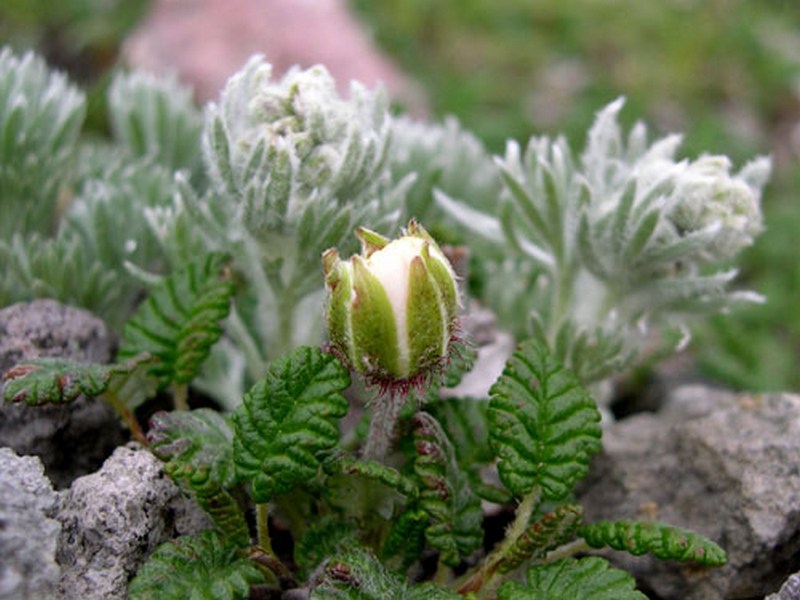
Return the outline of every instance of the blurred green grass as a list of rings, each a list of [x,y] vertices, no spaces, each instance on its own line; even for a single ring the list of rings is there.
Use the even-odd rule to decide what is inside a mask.
[[[450,113],[481,137],[492,151],[501,152],[507,137],[525,141],[531,135],[564,133],[575,148],[582,147],[584,134],[597,110],[621,94],[628,98],[623,120],[643,119],[655,134],[685,132],[683,151],[687,157],[709,152],[727,154],[739,165],[757,154],[771,154],[776,162],[773,177],[764,197],[766,232],[743,255],[740,283],[769,297],[766,304],[747,306],[697,325],[692,348],[705,374],[734,387],[753,390],[800,390],[800,167],[800,3],[795,0],[672,0],[661,2],[617,0],[349,0],[369,25],[377,43],[426,88],[435,119]]]
[[[756,154],[772,154],[776,170],[764,198],[767,231],[743,257],[741,284],[769,296],[766,305],[752,305],[697,325],[693,347],[699,363],[709,375],[737,388],[757,390],[800,389],[800,197],[800,2],[793,0],[670,0],[659,2],[620,0],[348,0],[368,25],[379,45],[426,88],[434,119],[452,113],[494,152],[502,152],[506,139],[526,140],[530,135],[563,133],[579,149],[596,111],[619,95],[628,97],[623,120],[643,119],[655,134],[685,131],[684,153],[691,157],[703,152],[728,154],[740,165]],[[90,88],[91,129],[104,130],[102,106],[105,74],[115,63],[119,44],[148,7],[148,0],[4,0],[0,5],[0,44],[37,49],[53,64]]]

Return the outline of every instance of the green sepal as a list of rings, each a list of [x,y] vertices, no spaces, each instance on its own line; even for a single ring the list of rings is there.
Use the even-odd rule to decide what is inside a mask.
[[[6,402],[23,402],[32,406],[48,404],[66,404],[74,401],[81,395],[94,397],[123,386],[127,379],[150,368],[155,361],[148,353],[142,353],[122,363],[104,365],[93,363],[81,363],[59,358],[45,358],[35,359],[15,365],[3,374],[3,397]]]
[[[357,358],[354,352],[353,340],[350,329],[352,294],[351,270],[340,259],[338,253],[335,249],[329,249],[323,255],[323,267],[327,288],[330,295],[326,310],[327,328],[329,339],[333,345],[346,353],[348,361],[355,366]]]
[[[450,268],[438,259],[431,255],[430,243],[424,245],[421,255],[430,276],[435,283],[437,289],[441,295],[441,300],[444,305],[446,326],[449,327],[452,322],[458,315],[458,293],[455,278]]]
[[[131,600],[183,600],[187,599],[242,600],[250,597],[250,586],[264,582],[264,576],[254,563],[243,556],[240,549],[214,531],[205,531],[195,536],[185,536],[159,546],[139,570],[129,585],[128,596]]]
[[[582,518],[582,508],[578,505],[564,505],[541,516],[536,522],[529,526],[517,540],[511,545],[497,564],[496,570],[501,573],[507,573],[516,569],[529,560],[542,558],[550,551],[573,539]]]
[[[230,491],[236,483],[232,446],[233,432],[226,419],[215,411],[208,409],[189,411],[158,412],[151,418],[148,436],[151,451],[165,463],[165,471],[177,482],[190,490],[200,505],[211,517],[218,529],[238,545],[242,547],[248,546],[251,541],[247,523],[242,510]]]
[[[361,244],[362,253],[365,258],[369,258],[373,253],[384,248],[390,243],[389,239],[375,232],[364,227],[358,227],[355,231],[356,237],[360,240]]]
[[[491,397],[488,412],[490,446],[498,458],[498,471],[503,484],[517,496],[524,496],[539,486],[544,500],[562,501],[569,495],[577,482],[586,475],[591,454],[600,451],[600,415],[594,402],[573,373],[556,363],[543,345],[529,341],[522,344],[509,360],[502,375],[489,391]]]
[[[192,381],[223,331],[220,322],[227,317],[235,287],[229,272],[229,257],[220,253],[211,253],[202,260],[191,264],[169,276],[154,288],[148,300],[141,305],[137,312],[126,324],[122,345],[117,358],[123,360],[144,351],[148,352],[158,359],[158,363],[151,369],[151,374],[158,379],[162,388],[171,383],[186,384]]]
[[[431,414],[420,412],[412,418],[414,442],[417,456],[414,461],[414,471],[421,484],[420,507],[428,513],[431,522],[424,532],[429,545],[441,552],[440,560],[450,566],[454,566],[480,546],[483,540],[483,515],[479,498],[473,492],[466,474],[458,466],[453,447],[440,425]]]
[[[355,294],[351,310],[351,318],[353,342],[355,357],[354,367],[361,372],[368,372],[377,369],[394,378],[404,378],[406,374],[402,369],[400,361],[397,327],[393,309],[388,296],[380,281],[371,273],[361,257],[355,255],[352,259],[353,271],[353,287]]]
[[[721,566],[727,562],[726,553],[721,547],[699,534],[658,522],[621,520],[619,521],[602,521],[584,525],[578,530],[578,535],[584,539],[588,545],[594,548],[608,547],[638,556],[650,552],[659,559],[689,561],[706,566]]]
[[[301,347],[270,365],[266,378],[252,387],[232,416],[234,427],[233,453],[238,480],[250,482],[255,502],[267,502],[272,496],[289,492],[298,483],[312,478],[317,474],[323,454],[334,447],[339,439],[338,420],[348,412],[348,400],[341,394],[350,384],[350,373],[336,358],[314,347]]]
[[[635,581],[631,575],[624,571],[612,568],[606,560],[598,557],[588,557],[579,559],[565,558],[549,564],[531,567],[526,571],[526,583],[507,581],[500,586],[497,596],[499,600],[647,600],[646,596],[635,589]]]
[[[409,286],[406,315],[406,337],[408,341],[408,376],[412,376],[431,366],[443,357],[449,340],[447,329],[449,323],[445,321],[439,296],[433,280],[430,276],[422,256],[416,256],[411,261],[409,268]],[[422,248],[424,255],[426,246]]]

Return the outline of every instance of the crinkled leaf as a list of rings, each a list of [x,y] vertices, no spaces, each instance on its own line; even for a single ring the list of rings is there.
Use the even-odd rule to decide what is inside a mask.
[[[119,357],[124,359],[145,350],[160,360],[151,371],[163,388],[171,382],[182,384],[189,383],[196,375],[211,349],[222,334],[221,321],[227,317],[230,309],[230,302],[235,290],[228,268],[229,258],[221,253],[212,253],[202,260],[172,274],[152,290],[150,297],[141,306],[134,317],[127,322]]]
[[[657,522],[640,522],[625,520],[618,521],[602,521],[582,526],[578,533],[593,548],[608,547],[638,556],[650,552],[658,558],[693,562],[707,566],[722,566],[728,561],[725,551],[716,544],[699,534]]]
[[[624,571],[612,568],[606,560],[596,557],[589,557],[581,559],[565,558],[553,563],[529,568],[526,574],[526,584],[511,581],[505,582],[498,590],[498,600],[647,600],[646,596],[635,589],[635,582],[632,576]]]
[[[326,515],[314,522],[297,542],[294,548],[294,559],[302,574],[307,575],[311,572],[325,559],[357,544],[356,529],[355,524],[351,521],[342,519],[334,515]]]
[[[425,531],[427,542],[441,552],[441,560],[446,564],[456,566],[463,556],[469,555],[481,545],[483,538],[482,523],[483,515],[479,498],[473,492],[466,474],[458,466],[453,447],[438,422],[429,413],[419,412],[413,418],[415,450],[414,471],[421,482],[420,507],[428,513],[431,521]]]
[[[446,398],[431,404],[425,408],[439,421],[452,443],[460,463],[465,465],[487,464],[493,462],[494,456],[489,446],[487,411],[489,405],[487,401],[468,398]]]
[[[236,545],[226,541],[215,531],[205,531],[196,536],[185,536],[159,546],[130,583],[128,592],[130,600],[183,600],[188,599],[229,600],[249,598],[250,586],[264,581],[262,574],[252,561],[242,557]]]
[[[234,457],[239,480],[251,481],[253,496],[257,502],[266,502],[274,495],[289,492],[296,483],[315,477],[318,470],[322,454],[335,446],[339,438],[338,420],[348,412],[348,402],[341,393],[350,385],[350,373],[336,358],[313,347],[300,347],[289,355],[272,363],[265,379],[258,383],[245,395],[243,403],[233,414],[234,430]]]
[[[410,499],[416,499],[419,493],[418,485],[411,479],[404,476],[394,468],[373,460],[363,460],[343,455],[332,458],[324,463],[325,471],[329,474],[341,473],[350,476],[355,475],[378,481]]]
[[[569,541],[573,538],[582,518],[582,508],[577,505],[564,505],[553,511],[544,514],[534,523],[527,528],[523,533],[509,548],[497,565],[497,570],[501,573],[507,573],[520,567],[525,561],[544,557],[546,553]]]
[[[133,376],[138,370],[147,369],[152,365],[152,357],[146,354],[141,354],[131,358],[124,363],[105,365],[93,363],[80,363],[65,359],[55,358],[41,358],[18,364],[4,373],[3,378],[4,386],[3,395],[5,402],[22,402],[34,406],[46,404],[65,404],[76,400],[81,394],[91,397],[98,396],[110,389],[116,389],[123,385],[126,379]]]
[[[514,493],[522,497],[538,485],[545,500],[561,501],[571,492],[576,482],[586,475],[591,454],[600,450],[600,415],[593,400],[572,373],[555,362],[543,346],[529,341],[522,344],[509,360],[503,373],[490,391],[491,398],[488,411],[490,446],[499,459],[498,469],[502,482]]]
[[[229,490],[235,485],[235,471],[232,446],[233,433],[226,419],[214,410],[199,409],[191,412],[181,411],[156,413],[151,420],[148,436],[153,453],[165,463],[165,469],[172,478],[192,491],[201,507],[210,515],[218,528],[241,546],[250,544],[250,535],[242,510]]]
[[[428,513],[422,509],[414,508],[403,513],[394,521],[391,529],[383,545],[381,554],[384,559],[390,559],[399,555],[399,570],[403,571],[419,558],[424,548],[425,538],[425,533],[429,520]]]
[[[321,580],[312,585],[311,600],[459,600],[462,596],[430,583],[412,587],[401,577],[387,570],[376,557],[364,549],[358,548],[332,558],[327,562]]]

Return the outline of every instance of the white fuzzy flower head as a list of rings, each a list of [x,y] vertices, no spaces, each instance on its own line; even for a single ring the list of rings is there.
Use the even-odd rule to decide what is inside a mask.
[[[739,174],[730,174],[731,163],[727,157],[707,155],[693,161],[678,179],[673,196],[674,204],[668,217],[680,233],[684,234],[715,227],[717,231],[707,249],[708,257],[715,260],[730,259],[745,247],[750,245],[763,228],[760,200],[761,188],[769,172],[769,160],[762,159],[747,166]]]

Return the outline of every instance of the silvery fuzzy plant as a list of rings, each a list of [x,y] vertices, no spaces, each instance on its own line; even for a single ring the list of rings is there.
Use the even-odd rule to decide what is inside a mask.
[[[83,113],[79,93],[33,58],[0,53],[0,113],[5,155],[0,177],[28,178],[24,165],[53,159],[65,181],[42,189],[61,189],[71,201],[51,238],[40,224],[0,244],[22,289],[70,299],[74,287],[46,286],[51,278],[64,282],[53,261],[29,261],[42,238],[57,248],[75,248],[74,278],[100,273],[111,288],[149,296],[126,322],[118,361],[111,365],[77,364],[53,358],[20,364],[3,374],[3,399],[34,405],[69,402],[81,395],[101,396],[118,410],[138,439],[164,461],[166,472],[209,513],[215,527],[159,546],[129,585],[131,598],[246,597],[376,598],[644,598],[629,575],[587,552],[602,547],[713,566],[726,562],[723,549],[699,535],[657,522],[611,521],[585,523],[573,491],[601,444],[600,412],[588,388],[630,362],[648,322],[668,322],[750,297],[727,292],[732,273],[707,270],[749,244],[760,227],[759,193],[769,168],[762,158],[733,176],[723,156],[675,162],[676,137],[647,146],[641,125],[623,143],[614,103],[600,113],[580,162],[562,140],[534,139],[523,154],[511,143],[506,157],[493,164],[477,140],[454,124],[426,127],[388,118],[382,96],[354,86],[350,100],[341,99],[325,69],[295,70],[276,82],[264,60],[254,59],[230,80],[219,103],[208,107],[203,124],[177,83],[136,74],[117,76],[109,98],[115,143],[78,142],[74,122]],[[473,367],[457,314],[467,302],[435,237],[413,218],[398,239],[387,237],[410,209],[457,237],[445,214],[483,236],[470,244],[484,280],[484,299],[498,307],[517,307],[518,333],[530,330],[485,398],[454,398],[444,392]],[[158,389],[172,388],[178,410],[156,414],[145,435],[132,411]],[[33,136],[41,106],[52,107],[71,152],[52,152],[53,139]],[[510,522],[502,542],[485,544],[483,501],[501,505]],[[187,407],[189,385],[210,390],[234,409],[228,414]],[[11,193],[0,200],[12,209],[27,200]],[[24,214],[49,214],[53,197]],[[320,349],[322,322],[327,323],[329,344]],[[253,381],[248,391],[232,399],[247,378]],[[63,107],[51,98],[68,89]],[[38,168],[29,176],[46,177],[49,170]],[[2,191],[21,189],[2,181]]]

